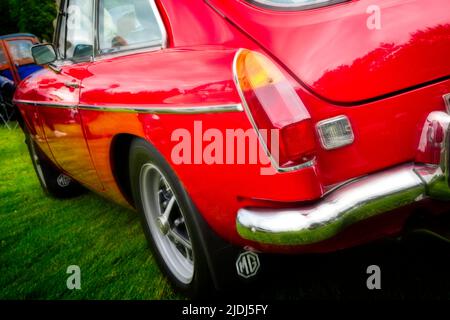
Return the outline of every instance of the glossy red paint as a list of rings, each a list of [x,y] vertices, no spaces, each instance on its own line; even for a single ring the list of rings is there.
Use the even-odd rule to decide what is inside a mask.
[[[102,190],[102,185],[98,177],[94,166],[90,158],[90,152],[87,145],[82,124],[82,120],[77,106],[79,103],[80,89],[66,86],[67,83],[81,83],[85,76],[88,65],[84,64],[80,64],[75,67],[71,66],[63,66],[61,73],[53,73],[40,75],[36,76],[36,93],[34,101],[38,103],[49,104],[49,107],[42,105],[38,106],[41,125],[54,160],[64,171],[70,173],[73,178],[88,186],[97,190]],[[63,108],[54,108],[52,104],[63,105]],[[67,146],[71,146],[69,150]]]
[[[394,0],[388,1],[358,0],[312,10],[289,12],[282,12],[259,8],[240,0],[223,1],[217,0],[207,0],[244,32],[257,41],[265,51],[282,63],[304,85],[319,96],[333,103],[357,105],[361,102],[390,94],[431,81],[447,78],[450,73],[450,64],[448,60],[450,53],[450,17],[443,8],[448,8],[448,1],[444,0],[429,1],[417,0],[412,1]],[[379,8],[381,29],[369,29],[366,25],[373,12],[370,8]]]
[[[117,135],[126,133],[145,138],[153,143],[170,163],[201,211],[212,212],[204,217],[219,234],[227,238],[238,239],[234,226],[235,215],[229,215],[240,207],[239,198],[275,199],[286,202],[300,200],[311,200],[318,197],[323,193],[312,168],[283,175],[260,176],[260,165],[185,165],[173,164],[171,153],[177,142],[170,139],[174,131],[181,128],[193,132],[195,121],[202,121],[203,132],[210,128],[218,129],[225,135],[227,129],[249,129],[251,126],[244,112],[224,114],[176,115],[162,115],[115,113],[80,110],[86,130],[88,143],[93,151],[93,159],[102,181],[110,181],[110,185],[104,184],[107,191],[114,189],[115,182],[109,164],[109,151],[112,139]],[[231,67],[236,49],[203,48],[199,50],[185,48],[138,54],[133,56],[100,59],[87,69],[93,75],[83,81],[84,87],[80,99],[81,104],[101,106],[172,106],[176,107],[222,105],[240,102],[232,78],[232,71]],[[211,188],[212,183],[222,190],[219,194]],[[271,185],[284,187],[274,189],[266,187]],[[215,194],[213,202],[208,194]],[[171,66],[171,71],[166,69],[167,64]],[[222,228],[224,223],[231,228]],[[208,177],[206,182],[202,177]],[[139,95],[130,93],[139,92]]]
[[[115,171],[129,169],[116,167],[111,161],[115,141],[126,135],[144,138],[153,144],[169,163],[209,225],[224,239],[240,246],[249,245],[266,251],[329,251],[332,247],[341,248],[380,235],[381,231],[369,232],[363,237],[343,237],[339,245],[332,240],[306,248],[279,248],[265,246],[242,239],[235,228],[237,210],[245,206],[285,206],[318,200],[333,185],[405,162],[413,161],[421,128],[429,112],[446,109],[441,95],[450,92],[450,61],[449,17],[442,8],[448,6],[444,1],[429,2],[423,1],[379,1],[379,5],[386,9],[385,30],[370,31],[365,26],[367,15],[365,11],[370,1],[363,0],[302,12],[273,12],[246,4],[242,1],[161,0],[157,2],[169,35],[168,48],[156,51],[147,50],[96,57],[96,61],[64,65],[59,75],[48,68],[23,81],[17,91],[15,98],[34,139],[62,170],[95,191],[119,203],[128,204],[118,184]],[[190,106],[203,107],[241,103],[233,78],[233,59],[239,48],[247,48],[270,55],[282,70],[299,95],[309,112],[313,123],[339,115],[347,115],[352,125],[355,136],[354,144],[335,150],[317,150],[317,166],[290,172],[260,175],[261,165],[197,164],[178,165],[173,162],[171,152],[177,143],[170,138],[175,129],[184,128],[193,134],[195,121],[201,121],[204,131],[211,127],[225,134],[227,129],[250,129],[251,125],[245,112],[209,114],[157,114],[133,112],[133,108],[166,107],[182,108]],[[399,232],[405,218],[388,218],[381,224],[385,234]],[[87,109],[82,106],[129,108],[129,113]],[[80,89],[68,88],[65,82],[78,82]],[[426,14],[416,14],[429,4]],[[31,106],[23,102],[40,102],[39,106]]]

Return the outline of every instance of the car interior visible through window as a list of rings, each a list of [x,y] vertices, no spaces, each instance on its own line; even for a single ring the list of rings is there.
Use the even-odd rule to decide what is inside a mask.
[[[93,37],[93,23],[94,9],[93,2],[88,0],[69,0],[67,27],[66,46],[65,50],[66,54],[66,59],[81,60],[92,56],[93,52],[93,46],[94,42]]]
[[[18,39],[16,40],[11,40],[7,41],[7,45],[12,59],[17,69],[18,74],[20,79],[24,79],[29,75],[41,69],[41,67],[34,64],[34,60],[32,56],[31,49],[34,44],[32,40],[28,39]]]
[[[100,53],[104,53],[160,45],[164,39],[152,6],[153,2],[148,0],[100,0],[99,23],[99,49]]]
[[[93,43],[94,45],[93,31],[94,3],[89,0],[70,0],[66,9],[66,17],[61,17],[59,34],[58,35],[58,52],[61,59],[76,61],[81,61],[89,59],[93,54]]]

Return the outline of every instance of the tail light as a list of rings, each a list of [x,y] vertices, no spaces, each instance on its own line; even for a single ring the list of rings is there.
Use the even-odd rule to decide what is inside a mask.
[[[308,111],[288,80],[274,63],[262,54],[244,49],[237,53],[234,64],[237,86],[247,113],[258,134],[261,143],[266,150],[277,169],[283,171],[309,165],[315,156],[316,142],[312,121]]]

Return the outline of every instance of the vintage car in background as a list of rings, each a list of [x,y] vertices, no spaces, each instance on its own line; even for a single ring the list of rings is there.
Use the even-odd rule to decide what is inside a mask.
[[[31,54],[31,47],[39,42],[39,39],[35,36],[31,34],[21,33],[13,34],[0,36],[0,75],[12,81],[17,85],[20,81],[38,70],[42,69],[42,66],[36,65]]]
[[[15,86],[23,79],[35,72],[42,69],[42,66],[36,65],[34,62],[31,52],[31,47],[39,42],[38,38],[32,34],[20,33],[12,34],[0,36],[0,124],[3,124],[9,127],[9,121],[16,120],[16,110],[11,101],[12,95],[14,92]]]
[[[448,0],[354,0],[350,1],[262,0],[69,0],[62,3],[53,45],[38,45],[33,48],[34,59],[46,68],[23,81],[16,91],[15,102],[20,109],[32,162],[43,189],[50,195],[64,197],[77,195],[84,187],[140,212],[145,233],[161,268],[179,290],[194,295],[257,276],[263,267],[264,253],[311,253],[328,252],[401,233],[407,221],[417,213],[434,218],[449,211],[450,83],[450,5]],[[255,148],[259,149],[258,158],[253,157]]]

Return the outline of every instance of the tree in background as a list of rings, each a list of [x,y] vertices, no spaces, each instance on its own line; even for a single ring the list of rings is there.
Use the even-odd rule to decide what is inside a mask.
[[[0,11],[2,14],[0,21],[0,35],[17,32],[26,32],[34,34],[42,40],[51,41],[53,36],[53,21],[56,16],[56,5],[55,0],[0,0]]]
[[[0,12],[2,16],[0,20],[0,35],[17,32],[18,30],[17,23],[11,19],[10,13],[10,9],[9,0],[1,0],[0,3]]]

